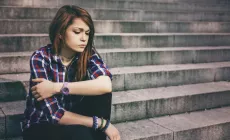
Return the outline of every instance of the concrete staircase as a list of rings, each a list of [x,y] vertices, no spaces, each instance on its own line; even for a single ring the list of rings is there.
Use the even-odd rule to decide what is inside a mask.
[[[230,28],[230,0],[107,0],[0,0],[0,139],[21,140],[20,122],[25,106],[25,94],[28,90],[29,70],[29,58],[34,50],[49,43],[48,34],[48,27],[58,8],[64,4],[75,4],[83,7],[88,10],[94,20],[96,31],[95,44],[113,75],[113,88],[112,121],[119,130],[122,140],[204,140],[230,140],[230,82]]]

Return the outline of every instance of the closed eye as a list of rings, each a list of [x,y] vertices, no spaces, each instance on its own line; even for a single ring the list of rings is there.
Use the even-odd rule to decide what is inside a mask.
[[[75,34],[80,34],[80,32],[76,32],[74,31]]]

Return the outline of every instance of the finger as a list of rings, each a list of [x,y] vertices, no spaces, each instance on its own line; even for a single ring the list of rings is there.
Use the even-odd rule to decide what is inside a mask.
[[[120,133],[118,137],[120,139],[118,140],[122,140],[121,139]]]
[[[40,97],[36,99],[38,100],[36,101],[39,101],[44,100],[42,99],[44,98]]]
[[[32,79],[33,82],[41,82],[45,79],[43,78],[35,78],[37,79]]]
[[[42,97],[38,94],[35,94],[34,97],[37,98]]]
[[[37,93],[37,91],[32,91],[32,95],[38,94]]]
[[[33,91],[35,91],[37,87],[35,86],[34,86],[30,89]]]
[[[120,135],[117,135],[117,140],[120,140]]]

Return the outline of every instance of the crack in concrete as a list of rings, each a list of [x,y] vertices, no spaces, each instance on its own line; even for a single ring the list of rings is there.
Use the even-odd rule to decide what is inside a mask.
[[[173,136],[173,140],[174,140],[174,131],[166,127],[155,122],[149,119],[147,119],[157,125],[166,129],[172,132]]]

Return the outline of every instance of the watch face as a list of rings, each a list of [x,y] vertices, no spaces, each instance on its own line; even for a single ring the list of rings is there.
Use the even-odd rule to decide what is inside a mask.
[[[64,94],[68,94],[69,93],[69,89],[65,87],[64,89],[63,87],[63,92]]]

